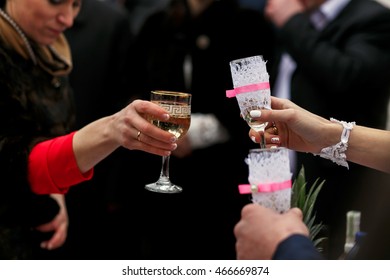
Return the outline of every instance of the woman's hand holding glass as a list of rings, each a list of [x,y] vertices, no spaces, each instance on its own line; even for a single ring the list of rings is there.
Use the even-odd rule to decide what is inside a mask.
[[[130,150],[138,150],[161,156],[166,156],[171,154],[171,152],[177,148],[176,137],[170,133],[159,128],[154,125],[148,120],[148,116],[152,116],[157,119],[163,121],[169,120],[170,116],[166,110],[160,106],[149,101],[141,100],[135,100],[118,112],[110,116],[102,118],[84,127],[76,132],[73,139],[73,148],[77,163],[81,172],[83,173],[87,172],[116,149],[121,146]]]
[[[128,129],[118,129],[121,146],[130,149],[135,149],[162,156],[170,155],[171,151],[177,148],[176,142],[177,137],[166,131],[161,129],[150,123],[149,119],[152,115],[156,120],[163,121],[167,121],[171,118],[167,111],[158,105],[148,101],[136,100],[123,110],[118,113],[119,121],[116,125],[126,127],[126,125],[131,123],[132,128],[128,126]]]
[[[341,125],[332,122],[324,118],[314,114],[300,107],[289,100],[275,97],[271,97],[272,103],[272,110],[256,110],[251,112],[252,118],[274,124],[265,130],[265,138],[267,147],[276,146],[282,146],[296,151],[303,152],[319,153],[322,148],[333,145],[339,141],[341,133],[343,129]],[[254,130],[250,128],[249,137],[257,143],[261,140],[259,134]],[[336,128],[331,130],[327,129],[330,126]]]
[[[274,122],[277,129],[278,134],[276,135],[273,128],[266,129],[265,135],[267,146],[282,146],[300,152],[307,152],[317,154],[324,148],[337,144],[340,140],[343,130],[343,126],[336,122],[331,121],[305,110],[289,100],[275,97],[272,97],[272,110],[267,110],[255,111],[254,113],[259,120],[270,122]],[[385,172],[390,173],[389,163],[390,159],[390,153],[383,152],[388,150],[390,135],[390,130],[372,128],[359,125],[355,125],[349,139],[346,155],[348,161]],[[260,138],[257,132],[252,129],[249,132],[249,136],[254,142],[259,142]]]

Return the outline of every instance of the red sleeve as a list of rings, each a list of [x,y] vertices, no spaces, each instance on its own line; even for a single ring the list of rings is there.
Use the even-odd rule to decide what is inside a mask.
[[[92,178],[93,174],[93,168],[84,174],[80,172],[74,155],[72,142],[75,131],[70,134],[42,142],[36,145],[32,150],[29,156],[28,167],[28,177],[32,191],[37,194],[66,193],[69,189],[72,186]]]

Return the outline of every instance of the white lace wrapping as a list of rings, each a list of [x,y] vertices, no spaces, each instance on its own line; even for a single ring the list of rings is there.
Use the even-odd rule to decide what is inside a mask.
[[[289,189],[280,190],[273,192],[267,192],[253,193],[252,196],[252,202],[257,203],[267,208],[273,209],[273,210],[279,212],[277,213],[282,213],[290,209],[291,205],[291,188],[287,188]]]
[[[280,148],[268,149],[251,149],[246,162],[249,167],[249,173],[248,182],[252,185],[275,183],[291,180],[292,174],[290,170],[289,155],[287,149],[279,147]],[[262,192],[252,192],[252,201],[281,213],[287,211],[291,206],[291,184],[290,187],[274,191]]]
[[[343,129],[340,142],[336,144],[322,149],[319,155],[320,157],[328,159],[339,165],[349,168],[345,153],[348,147],[348,144],[350,133],[356,123],[354,122],[350,122],[348,123],[344,121],[340,121],[333,118],[329,119],[333,122],[335,122],[340,123],[343,127]]]
[[[256,56],[248,57],[235,60],[230,62],[230,66],[233,84],[234,88],[265,82],[269,83],[269,76],[267,72],[266,65],[266,61],[264,61],[262,56],[258,55]],[[236,95],[237,100],[240,108],[241,113],[244,118],[248,117],[250,111],[256,109],[262,108],[266,108],[270,109],[271,107],[270,88],[247,92],[243,94]]]

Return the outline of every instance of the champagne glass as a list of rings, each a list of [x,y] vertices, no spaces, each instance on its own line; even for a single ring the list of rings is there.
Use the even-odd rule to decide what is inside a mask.
[[[263,123],[252,119],[249,111],[263,109],[271,109],[271,104],[269,80],[269,76],[266,67],[266,63],[260,55],[254,56],[237,59],[230,62],[230,66],[234,89],[227,91],[227,97],[236,97],[238,102],[243,119],[247,122],[250,127],[260,134],[261,138],[260,145],[261,148],[266,148],[265,144],[264,131],[268,124],[267,122]]]
[[[239,190],[241,194],[252,194],[252,202],[256,203],[276,211],[282,213],[290,209],[291,203],[291,190],[292,184],[291,179],[292,175],[290,168],[288,149],[281,147],[276,148],[254,149],[249,150],[248,156],[245,160],[249,168],[248,184],[239,185]]]
[[[191,117],[191,103],[192,95],[187,93],[157,90],[151,92],[151,102],[155,103],[167,110],[170,115],[169,121],[161,121],[151,117],[151,122],[158,127],[171,133],[179,139],[185,135],[190,127]],[[169,177],[169,166],[170,156],[162,156],[162,166],[159,179],[155,182],[146,185],[145,188],[150,191],[162,193],[178,193],[182,192],[182,188],[172,183]]]

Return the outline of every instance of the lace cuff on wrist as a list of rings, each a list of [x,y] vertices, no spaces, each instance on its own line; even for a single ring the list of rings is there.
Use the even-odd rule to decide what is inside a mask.
[[[211,114],[193,113],[191,116],[191,126],[188,132],[188,136],[191,144],[191,149],[203,149],[219,143],[223,143],[229,140],[229,133],[216,117],[215,115]]]
[[[348,162],[347,162],[345,153],[348,147],[348,142],[351,130],[352,130],[354,125],[355,125],[355,122],[350,122],[348,123],[344,121],[340,121],[333,118],[329,119],[333,122],[335,122],[339,123],[343,126],[343,130],[341,136],[341,140],[340,142],[336,144],[322,149],[320,154],[319,155],[320,157],[328,159],[339,165],[349,168]]]

